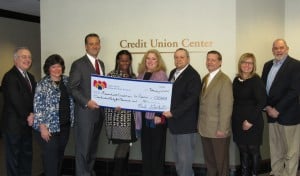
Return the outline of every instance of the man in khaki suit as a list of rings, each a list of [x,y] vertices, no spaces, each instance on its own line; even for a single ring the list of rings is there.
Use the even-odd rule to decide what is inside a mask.
[[[229,147],[231,131],[231,118],[233,102],[232,83],[228,76],[223,73],[220,69],[222,62],[222,58],[221,54],[217,51],[208,51],[206,61],[206,66],[209,72],[203,79],[202,90],[200,101],[199,117],[198,124],[198,129],[201,137],[203,148],[204,157],[207,169],[207,176],[228,176],[229,158]]]

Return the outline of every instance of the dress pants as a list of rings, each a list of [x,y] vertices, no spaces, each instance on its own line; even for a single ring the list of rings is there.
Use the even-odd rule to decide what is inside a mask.
[[[8,133],[4,133],[4,140],[5,146],[6,160],[7,176],[31,176],[32,168],[32,135],[20,135]]]
[[[281,125],[277,123],[269,123],[269,138],[270,150],[271,164],[271,168],[272,170],[270,174],[274,175],[275,176],[296,176],[297,174],[299,156],[300,134],[300,124],[296,125],[287,126]]]
[[[165,151],[166,145],[166,126],[164,125],[156,125],[155,128],[151,128],[146,126],[145,122],[145,118],[143,118],[141,137],[141,149],[142,153],[143,171],[143,176],[163,176],[164,174]]]
[[[201,136],[202,143],[203,147],[203,151],[205,162],[207,169],[207,176],[228,176],[229,166],[229,149],[230,137],[222,138],[209,138]]]
[[[171,134],[170,137],[171,137],[172,151],[174,158],[176,170],[178,176],[194,176],[193,165],[195,154],[195,149],[196,141],[198,134],[196,133],[190,133],[188,134]]]
[[[75,160],[76,164],[75,168],[76,176],[95,176],[96,174],[93,169],[95,161],[97,156],[97,152],[99,137],[101,130],[103,122],[103,116],[89,116],[88,114],[85,116],[78,116],[78,117],[75,122],[74,132],[75,138]],[[87,110],[85,111],[89,111],[91,110]]]
[[[39,131],[36,135],[38,135],[38,141],[40,142],[42,151],[42,156],[44,172],[45,176],[60,176],[61,174],[61,170],[62,162],[64,157],[64,153],[66,146],[68,142],[70,132],[70,128],[71,127],[67,126],[60,129],[61,131],[57,133],[52,133],[49,141],[47,142],[41,138]]]

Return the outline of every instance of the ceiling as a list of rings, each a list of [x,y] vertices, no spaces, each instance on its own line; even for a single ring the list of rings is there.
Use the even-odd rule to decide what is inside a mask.
[[[14,12],[21,13],[29,15],[38,16],[39,18],[40,14],[40,0],[0,0],[0,9],[2,9]]]

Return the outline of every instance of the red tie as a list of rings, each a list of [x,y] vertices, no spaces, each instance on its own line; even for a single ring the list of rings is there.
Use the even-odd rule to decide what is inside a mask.
[[[100,75],[100,71],[99,64],[97,59],[95,59],[95,67],[96,73]]]

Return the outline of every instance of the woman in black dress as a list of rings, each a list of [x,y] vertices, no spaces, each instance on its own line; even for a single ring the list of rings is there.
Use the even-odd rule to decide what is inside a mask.
[[[240,57],[238,65],[238,73],[233,82],[233,88],[234,102],[232,118],[232,122],[233,140],[237,145],[239,149],[240,153],[241,171],[243,176],[257,175],[258,173],[261,158],[260,153],[260,145],[262,144],[262,140],[264,123],[262,113],[262,111],[266,103],[266,92],[265,87],[261,79],[256,73],[256,61],[255,56],[251,53],[245,53]]]

